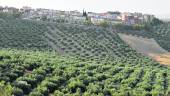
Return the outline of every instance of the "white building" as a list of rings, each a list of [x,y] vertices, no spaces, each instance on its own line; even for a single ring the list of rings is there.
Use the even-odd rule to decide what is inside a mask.
[[[106,19],[100,18],[95,18],[91,17],[91,22],[96,25],[97,25],[104,21]]]

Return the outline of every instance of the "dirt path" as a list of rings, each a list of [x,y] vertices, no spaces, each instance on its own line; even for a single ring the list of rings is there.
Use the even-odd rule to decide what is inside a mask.
[[[118,34],[122,40],[126,42],[129,45],[135,50],[138,51],[138,52],[151,57],[155,60],[162,64],[169,65],[170,65],[170,53],[162,48],[163,47],[160,47],[156,41],[152,38],[151,39],[140,37],[130,35],[124,34]]]

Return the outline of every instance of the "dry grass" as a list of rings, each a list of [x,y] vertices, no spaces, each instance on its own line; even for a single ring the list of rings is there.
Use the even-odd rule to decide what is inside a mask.
[[[140,37],[129,35],[123,34],[119,34],[120,38],[123,40],[135,50],[138,51],[138,52],[148,56],[152,58],[156,61],[160,63],[161,64],[170,65],[170,53],[165,50],[158,45],[158,44],[153,38],[151,39]]]
[[[154,59],[160,63],[162,64],[169,65],[170,65],[170,53],[168,54],[160,54],[154,55],[153,53],[152,57],[153,55],[153,59]]]

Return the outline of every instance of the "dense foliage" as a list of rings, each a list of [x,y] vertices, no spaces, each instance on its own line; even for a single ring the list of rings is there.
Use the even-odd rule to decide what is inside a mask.
[[[0,48],[9,48],[26,49],[34,49],[32,50],[38,49],[42,50],[43,49],[48,49],[48,44],[45,42],[44,41],[42,37],[44,34],[44,28],[40,25],[32,21],[16,19],[6,18],[0,18]]]
[[[49,96],[47,95],[56,96],[64,96],[62,95],[71,96],[130,96],[163,96],[169,94],[170,90],[170,70],[166,66],[156,65],[152,65],[153,61],[149,61],[146,59],[141,60],[141,63],[132,64],[124,63],[124,61],[120,59],[110,61],[106,60],[99,62],[87,59],[83,61],[78,58],[74,57],[67,57],[61,56],[51,52],[20,51],[14,50],[0,50],[0,79],[11,84],[12,88],[12,94],[15,96],[23,96],[24,94],[30,96]]]
[[[13,90],[10,84],[6,84],[4,83],[6,82],[2,81],[0,83],[0,96],[11,96]]]

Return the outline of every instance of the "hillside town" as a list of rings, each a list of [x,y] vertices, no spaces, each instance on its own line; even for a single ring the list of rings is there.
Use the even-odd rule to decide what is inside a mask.
[[[114,11],[115,12],[110,11],[103,13],[85,12],[87,11],[80,12],[76,10],[72,11],[64,11],[58,10],[46,9],[40,8],[34,9],[30,7],[25,6],[21,8],[7,7],[8,6],[4,7],[0,6],[0,12],[3,12],[11,14],[17,13],[21,13],[21,18],[24,19],[42,20],[46,20],[54,22],[56,21],[63,22],[68,22],[81,23],[87,20],[88,19],[91,23],[96,24],[96,25],[102,23],[100,22],[108,21],[109,23],[116,24],[124,24],[129,25],[140,24],[153,21],[154,15],[138,13],[139,12],[132,13],[128,12],[124,12]]]

